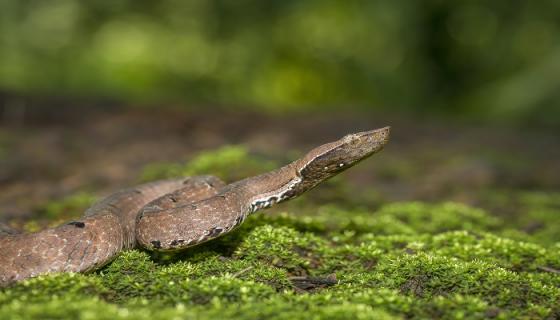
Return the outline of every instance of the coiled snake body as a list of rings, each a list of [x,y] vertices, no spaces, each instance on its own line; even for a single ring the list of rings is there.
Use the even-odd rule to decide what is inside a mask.
[[[109,262],[121,251],[137,247],[160,251],[181,250],[215,238],[232,230],[243,222],[247,215],[258,210],[295,197],[382,149],[389,137],[389,127],[348,135],[337,141],[317,147],[298,160],[276,170],[227,185],[214,176],[203,176],[159,181],[145,184],[113,194],[90,207],[79,221],[73,221],[60,226],[35,233],[20,234],[0,225],[0,287],[17,281],[42,274],[58,272],[85,272],[97,269]]]

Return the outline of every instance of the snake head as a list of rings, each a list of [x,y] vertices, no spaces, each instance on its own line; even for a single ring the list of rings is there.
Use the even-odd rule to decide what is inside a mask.
[[[313,186],[324,180],[329,178],[345,170],[382,149],[389,139],[390,127],[385,127],[380,129],[356,133],[347,135],[337,141],[322,145],[312,150],[305,156],[294,163],[297,172],[307,186]]]

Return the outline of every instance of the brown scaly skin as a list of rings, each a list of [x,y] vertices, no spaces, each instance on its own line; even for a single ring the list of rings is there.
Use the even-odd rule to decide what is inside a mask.
[[[295,197],[314,187],[323,181],[345,170],[382,149],[389,139],[389,127],[348,135],[339,140],[317,147],[301,158],[279,169],[257,176],[226,185],[214,176],[204,176],[154,182],[114,194],[96,204],[87,210],[82,220],[71,222],[55,228],[28,234],[14,234],[12,230],[0,227],[0,286],[41,274],[57,272],[85,272],[94,270],[109,262],[122,250],[133,248],[139,245],[147,249],[160,251],[181,250],[215,238],[232,230],[243,222],[247,215],[258,210]]]
[[[136,247],[136,242],[134,237],[136,213],[151,200],[177,190],[189,189],[190,193],[184,196],[183,201],[197,201],[213,195],[218,191],[209,184],[215,184],[219,187],[223,186],[222,182],[213,177],[203,176],[199,177],[157,181],[118,192],[98,202],[88,209],[81,220],[70,222],[52,229],[47,229],[36,233],[16,234],[12,231],[0,233],[0,286],[41,274],[57,272],[85,272],[99,268],[109,262],[122,250]]]

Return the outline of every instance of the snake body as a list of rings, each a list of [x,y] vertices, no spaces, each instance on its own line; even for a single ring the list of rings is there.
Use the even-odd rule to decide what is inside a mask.
[[[111,261],[121,251],[137,247],[160,251],[171,251],[182,250],[218,237],[232,230],[243,222],[248,215],[256,211],[295,197],[314,187],[321,182],[343,171],[382,149],[389,139],[389,127],[347,135],[340,140],[322,145],[310,151],[303,157],[279,169],[227,185],[216,177],[204,176],[157,181],[115,193],[95,204],[87,210],[80,220],[72,221],[57,227],[34,233],[20,234],[0,224],[0,287],[25,279],[46,273],[65,272],[87,272],[97,269]]]

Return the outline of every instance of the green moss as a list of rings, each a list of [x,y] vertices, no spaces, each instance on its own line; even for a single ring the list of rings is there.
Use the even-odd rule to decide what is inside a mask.
[[[538,271],[540,267],[545,266],[556,268],[560,268],[560,257],[558,251],[547,249],[537,244],[512,240],[511,239],[503,238],[490,234],[474,234],[463,231],[457,231],[438,235],[431,238],[431,242],[427,245],[428,249],[435,254],[456,257],[466,261],[470,261],[478,259],[494,263],[504,268],[514,271],[528,271],[533,272]]]
[[[346,302],[340,303],[333,303],[325,299],[318,304],[318,299],[308,296],[293,297],[283,298],[268,299],[261,302],[247,301],[240,303],[234,303],[213,299],[209,306],[187,306],[180,303],[172,307],[163,307],[147,301],[142,301],[124,306],[110,304],[95,298],[65,299],[54,299],[44,304],[23,304],[17,301],[0,307],[0,318],[5,319],[147,319],[269,319],[287,320],[305,317],[311,319],[377,319],[381,320],[390,319],[401,319],[401,317],[393,315],[380,308],[361,303]]]
[[[503,234],[513,237],[543,244],[550,245],[560,241],[560,225],[558,222],[560,218],[560,192],[554,192],[502,190],[488,193],[485,200],[490,206],[495,208],[496,213],[506,214],[507,218],[505,221],[509,229],[505,230]]]
[[[35,278],[29,279],[9,288],[4,288],[0,293],[0,306],[16,300],[21,303],[42,302],[47,302],[53,299],[68,297],[76,298],[97,295],[102,297],[109,293],[98,278],[82,274],[66,273],[62,273],[45,276],[40,276]]]
[[[265,264],[257,263],[241,260],[228,259],[218,255],[205,255],[204,260],[196,256],[190,261],[186,260],[164,265],[159,265],[152,261],[148,254],[134,250],[122,254],[110,265],[99,272],[102,283],[112,292],[111,301],[126,301],[132,298],[146,298],[155,299],[164,304],[173,304],[178,302],[199,304],[213,297],[220,297],[219,291],[224,291],[224,298],[246,300],[254,296],[259,292],[264,296],[290,286],[284,271]],[[244,283],[243,289],[238,288]],[[238,289],[242,291],[234,291]]]
[[[314,266],[319,263],[317,255],[326,244],[324,240],[318,237],[308,233],[300,233],[293,229],[286,227],[273,227],[269,225],[255,228],[252,232],[249,233],[233,255],[237,258],[252,261],[262,261],[274,266],[283,268],[295,274],[307,273]]]
[[[411,295],[423,299],[432,299],[437,297],[458,294],[477,297],[485,301],[490,305],[517,317],[526,316],[534,316],[534,313],[544,313],[541,315],[550,315],[558,312],[558,301],[560,301],[560,289],[541,282],[537,280],[528,279],[514,272],[506,270],[490,263],[479,261],[464,262],[448,257],[419,253],[412,255],[403,255],[389,259],[380,264],[376,271],[378,274],[377,285],[398,289],[405,294]]]
[[[362,209],[349,209],[334,205],[324,205],[316,209],[316,214],[307,220],[309,225],[313,222],[317,225],[326,227],[326,231],[332,232],[343,233],[349,231],[358,234],[365,233],[388,234],[412,234],[416,233],[414,229],[410,227],[405,223],[390,215],[384,214],[379,214],[379,212],[372,212]]]
[[[389,217],[397,219],[410,227],[418,233],[435,233],[453,230],[491,230],[499,226],[500,222],[497,218],[491,216],[481,209],[477,209],[460,204],[451,202],[433,205],[417,202],[407,202],[390,204],[383,207],[377,213],[377,217]]]

